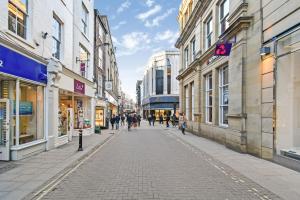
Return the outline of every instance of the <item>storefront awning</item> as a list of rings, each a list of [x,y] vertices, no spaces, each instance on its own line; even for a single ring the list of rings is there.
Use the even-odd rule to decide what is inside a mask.
[[[179,103],[179,96],[156,96],[154,97],[150,97],[143,100],[143,105],[157,103]]]
[[[174,103],[157,103],[155,104],[148,104],[143,106],[143,109],[146,110],[172,110],[174,109]],[[176,104],[176,108],[180,107],[179,106],[179,104],[177,103],[175,103]]]

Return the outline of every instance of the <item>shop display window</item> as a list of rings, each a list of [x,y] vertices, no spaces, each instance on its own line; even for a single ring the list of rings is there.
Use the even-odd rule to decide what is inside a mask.
[[[19,143],[22,144],[34,141],[34,140],[43,139],[44,137],[44,94],[42,86],[38,86],[22,83],[20,85],[20,90],[19,113],[19,132],[20,130],[19,137]],[[14,108],[14,114],[16,113]]]
[[[96,126],[100,127],[104,127],[104,109],[98,108],[96,108],[95,123]]]
[[[59,114],[58,112],[59,120],[59,129],[58,134],[59,138],[61,136],[67,135],[68,131],[70,131],[71,121],[72,120],[74,120],[70,118],[72,117],[70,112],[69,109],[72,108],[72,96],[60,96],[59,109]]]
[[[91,106],[91,102],[90,98],[80,97],[75,97],[75,107],[74,128],[77,129],[84,128],[82,129],[91,128]]]

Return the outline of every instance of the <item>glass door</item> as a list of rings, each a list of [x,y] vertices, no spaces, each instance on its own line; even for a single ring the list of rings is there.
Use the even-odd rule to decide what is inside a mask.
[[[10,151],[9,146],[10,148],[9,140],[10,142],[9,135],[9,112],[9,100],[7,99],[0,99],[0,160],[2,160],[6,161],[10,160]]]

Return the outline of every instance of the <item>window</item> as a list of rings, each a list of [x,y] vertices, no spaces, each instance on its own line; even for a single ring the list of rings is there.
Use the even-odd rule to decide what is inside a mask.
[[[212,42],[212,36],[213,30],[212,17],[211,17],[207,20],[206,25],[206,48],[207,50],[210,46],[211,48]]]
[[[53,43],[52,56],[58,59],[60,59],[61,55],[61,24],[54,16],[53,21],[53,26],[52,24],[53,31],[52,39],[53,37]]]
[[[156,70],[156,95],[160,95],[163,94],[164,87],[163,83],[164,85],[164,75],[163,77],[164,70]]]
[[[8,29],[19,36],[25,39],[26,39],[26,35],[27,17],[27,0],[9,0],[8,7]]]
[[[88,11],[86,7],[82,4],[82,15],[81,19],[82,23],[82,31],[86,36],[88,33]]]
[[[101,48],[98,48],[98,67],[102,69],[103,69],[103,52]]]
[[[212,84],[212,74],[208,74],[208,76],[207,74],[205,78],[206,86],[206,91],[205,95],[206,101],[206,123],[212,123],[212,106],[213,102],[212,91],[213,93]]]
[[[190,106],[189,105],[189,92],[188,88],[189,90],[188,86],[185,86],[185,114],[188,121],[189,119],[190,114],[189,110]]]
[[[171,66],[169,58],[167,58],[167,94],[171,94],[171,74],[172,70],[171,72]]]
[[[89,60],[89,54],[87,50],[82,46],[80,44],[80,72],[81,76],[82,76],[86,78],[88,78],[88,74]]]
[[[192,114],[191,112],[192,117],[192,121],[194,121],[194,117],[195,107],[195,90],[194,83],[195,82],[191,83],[191,95],[192,93],[191,97],[192,109]]]
[[[227,118],[228,112],[229,94],[229,82],[228,77],[229,79],[228,70],[228,66],[224,66],[226,67],[222,67],[219,72],[219,87],[220,93],[219,91],[220,97],[220,113],[220,118],[219,116],[220,121],[220,125],[224,126],[228,126],[228,116]]]
[[[196,45],[195,47],[196,43],[195,38],[193,38],[190,43],[191,47],[191,53],[192,61],[196,60],[195,59],[196,53]]]
[[[184,51],[184,64],[185,68],[187,68],[189,63],[189,47],[187,46]]]
[[[44,96],[43,87],[24,83],[20,83],[20,91],[19,114],[19,128],[20,134],[19,132],[20,137],[19,142],[21,144],[27,143],[36,140],[43,139],[44,137],[44,100]]]
[[[225,32],[226,29],[228,28],[229,24],[227,20],[229,15],[229,0],[225,0],[221,2],[219,9],[219,13],[220,13],[219,15],[220,19],[219,17],[220,23],[220,35]]]
[[[103,81],[101,73],[98,73],[98,95],[101,97],[103,97]]]

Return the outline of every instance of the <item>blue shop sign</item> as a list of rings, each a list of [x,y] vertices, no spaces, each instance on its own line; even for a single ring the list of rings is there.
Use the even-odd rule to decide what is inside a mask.
[[[6,73],[12,75],[30,80],[45,84],[47,84],[47,70],[46,66],[16,52],[12,50],[1,45],[0,46],[0,72]]]

